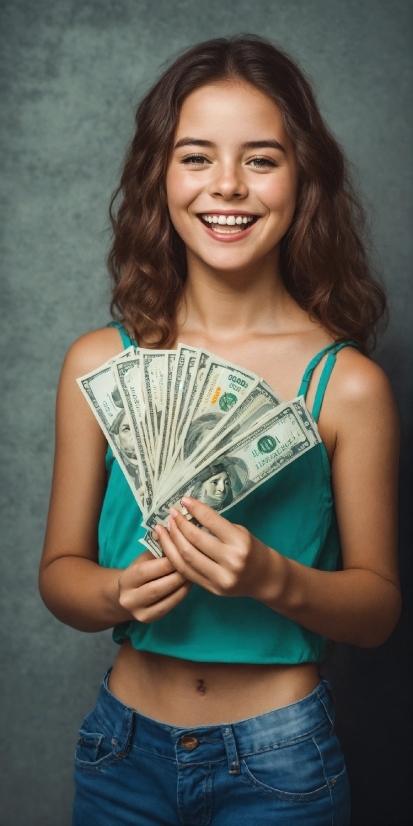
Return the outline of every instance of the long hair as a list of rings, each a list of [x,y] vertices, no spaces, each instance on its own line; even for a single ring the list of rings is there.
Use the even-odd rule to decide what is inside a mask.
[[[189,94],[203,85],[225,79],[246,81],[268,95],[280,109],[286,130],[294,146],[299,176],[297,202],[292,222],[281,242],[280,271],[286,287],[297,303],[324,327],[336,341],[354,339],[364,353],[374,346],[379,319],[386,313],[386,300],[366,253],[366,228],[365,213],[352,185],[343,152],[323,121],[309,82],[289,56],[260,36],[239,36],[213,39],[190,48],[173,62],[142,100],[136,112],[136,131],[127,154],[120,184],[112,198],[110,210],[114,239],[108,258],[109,269],[114,281],[111,308],[113,317],[122,321],[135,339],[150,341],[153,347],[170,347],[176,338],[176,310],[183,293],[187,274],[185,246],[173,226],[168,213],[165,180],[175,132],[182,103]]]

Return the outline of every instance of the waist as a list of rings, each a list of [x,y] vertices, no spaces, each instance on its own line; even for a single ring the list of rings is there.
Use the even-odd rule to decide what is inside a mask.
[[[114,696],[108,685],[108,675],[106,675],[96,704],[95,713],[100,723],[111,736],[116,735],[111,743],[116,743],[119,750],[124,748],[126,741],[148,752],[176,759],[178,749],[180,762],[207,762],[228,757],[228,751],[237,752],[240,758],[254,751],[277,747],[290,740],[311,735],[321,726],[327,726],[330,734],[334,726],[334,711],[331,688],[326,680],[319,681],[314,690],[300,700],[275,710],[234,722],[180,726],[163,723],[151,718],[129,707]],[[211,754],[211,745],[217,753]],[[136,716],[136,725],[132,724]]]
[[[158,722],[174,726],[214,725],[253,717],[300,701],[316,688],[320,680],[316,663],[303,663],[295,665],[272,664],[268,665],[233,663],[196,662],[134,649],[129,641],[125,640],[122,644],[109,679],[109,691],[125,705]]]

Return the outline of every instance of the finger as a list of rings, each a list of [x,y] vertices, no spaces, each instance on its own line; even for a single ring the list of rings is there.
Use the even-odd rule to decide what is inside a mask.
[[[188,593],[192,586],[192,582],[186,582],[171,594],[160,600],[156,603],[145,608],[141,608],[131,612],[134,617],[144,623],[150,623],[162,618],[181,602]]]
[[[182,574],[175,570],[174,572],[166,576],[154,580],[139,587],[139,599],[142,605],[150,605],[164,598],[182,586],[186,581]]]
[[[134,585],[127,588],[121,586],[119,597],[119,603],[136,617],[137,611],[146,610],[147,608],[168,596],[182,586],[186,581],[183,576],[176,571],[167,576],[142,585]]]
[[[226,519],[220,515],[213,509],[207,505],[189,497],[182,497],[181,503],[197,521],[209,530],[224,543],[230,544],[234,537],[234,525]]]
[[[169,525],[169,534],[165,539],[166,552],[169,556],[173,564],[180,567],[177,569],[188,579],[210,590],[212,586],[216,583],[216,579],[219,573],[217,564],[191,544],[183,535],[176,524],[174,519],[171,519]]]
[[[196,548],[211,559],[220,564],[226,552],[226,547],[224,543],[216,537],[205,531],[200,528],[180,513],[176,511],[172,516],[179,530],[188,541]]]
[[[125,569],[120,578],[124,587],[135,587],[146,582],[165,576],[176,570],[169,560],[165,557],[159,558],[155,558],[151,552],[147,551],[142,554],[130,565]]]

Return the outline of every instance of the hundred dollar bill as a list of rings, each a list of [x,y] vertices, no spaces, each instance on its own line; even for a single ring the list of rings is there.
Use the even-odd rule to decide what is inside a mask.
[[[213,432],[208,442],[203,442],[190,457],[190,466],[195,468],[200,466],[212,453],[219,451],[250,430],[263,416],[272,411],[281,404],[281,399],[265,381],[261,379],[227,418],[223,419]],[[186,472],[187,464],[182,462],[175,466],[174,479]]]
[[[153,479],[151,470],[150,459],[151,454],[148,448],[148,437],[146,425],[147,419],[144,412],[144,404],[141,389],[141,374],[140,370],[141,358],[139,352],[128,361],[116,361],[113,366],[118,388],[123,400],[125,407],[128,411],[132,423],[135,440],[136,452],[142,471],[142,478],[145,488],[145,511],[150,510],[153,503]]]
[[[175,351],[168,351],[166,359],[165,392],[164,394],[165,398],[162,411],[157,449],[154,465],[154,476],[156,483],[161,476],[166,461],[167,451],[167,442],[169,441],[168,422],[170,403],[171,389],[177,355]]]
[[[175,445],[177,450],[181,449],[182,459],[186,462],[203,441],[210,439],[216,427],[221,424],[224,417],[229,417],[235,406],[239,404],[258,381],[259,377],[254,373],[227,362],[209,353],[210,358],[195,403],[195,411],[187,423],[181,435],[180,444]]]
[[[176,395],[176,399],[171,429],[170,444],[175,446],[178,435],[181,432],[186,420],[186,413],[189,403],[192,386],[195,382],[200,380],[200,376],[197,369],[201,354],[195,349],[179,343],[177,353],[177,360],[182,354],[184,357],[184,364],[181,373],[177,369],[177,385],[175,389]]]
[[[182,468],[192,463],[193,455],[198,454],[203,445],[210,442],[226,420],[230,417],[237,407],[259,381],[258,375],[223,360],[206,351],[202,351],[197,372],[197,385],[188,406],[183,424],[174,438],[174,451],[168,465],[168,487],[182,472]],[[165,491],[165,483],[156,491],[156,500],[160,501]]]
[[[144,514],[148,512],[145,502],[145,490],[144,475],[137,454],[133,427],[128,410],[125,408],[123,400],[113,375],[113,364],[116,359],[111,359],[99,368],[77,379],[77,384],[85,397],[122,469],[134,495],[140,507]],[[122,354],[124,360],[129,357]]]
[[[211,455],[159,506],[146,519],[147,532],[144,539],[140,541],[153,552],[159,551],[159,544],[153,539],[151,534],[157,524],[167,525],[170,508],[175,508],[191,518],[181,503],[182,496],[191,496],[207,504],[220,513],[237,503],[287,465],[321,441],[315,424],[306,407],[303,399],[300,397],[277,407],[264,416],[248,433],[243,435],[234,443],[220,451],[211,450]]]
[[[155,457],[163,408],[166,368],[166,358],[169,351],[155,350],[148,350],[140,349],[142,377],[142,384],[145,406],[148,411],[147,421],[152,454],[152,464]]]
[[[176,352],[176,356],[169,395],[167,401],[167,417],[164,441],[162,448],[162,464],[166,471],[168,463],[169,451],[173,449],[173,436],[175,429],[175,421],[180,407],[184,376],[187,370],[189,354],[191,348],[186,348],[179,346]]]
[[[179,429],[180,439],[184,427],[192,417],[195,406],[204,378],[206,369],[211,357],[209,353],[201,349],[198,352],[198,356],[194,364],[194,374],[193,378],[188,384],[188,398],[185,407],[185,418],[181,423]],[[176,458],[177,453],[176,446],[170,442],[170,430],[168,426],[168,436],[165,440],[163,451],[164,455],[163,460],[163,478],[160,478],[157,490],[158,497],[162,495],[162,491],[165,487],[169,487],[169,477]],[[168,425],[171,420],[173,415],[173,401],[169,403],[169,418]]]

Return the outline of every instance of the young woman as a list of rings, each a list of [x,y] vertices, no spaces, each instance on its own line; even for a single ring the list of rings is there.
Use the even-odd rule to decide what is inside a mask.
[[[85,335],[68,350],[58,391],[56,461],[40,585],[45,604],[62,621],[85,632],[112,628],[120,649],[102,687],[97,704],[82,725],[76,755],[74,825],[177,824],[221,826],[282,823],[344,826],[350,821],[346,769],[335,734],[331,690],[319,672],[325,638],[366,647],[382,644],[394,628],[400,609],[396,554],[396,471],[398,447],[397,413],[387,378],[366,355],[386,303],[371,274],[362,240],[362,212],[350,186],[342,153],[322,120],[307,80],[291,59],[262,38],[238,37],[204,42],[185,53],[167,70],[138,107],[136,132],[127,157],[113,215],[114,241],[109,261],[114,283],[112,308],[121,323]],[[146,347],[175,348],[179,341],[203,348],[259,374],[286,400],[302,394],[318,426],[322,441],[221,516],[204,501],[184,500],[192,521],[173,510],[168,528],[155,529],[165,556],[156,559],[139,544],[141,514],[116,461],[107,450],[105,440],[75,381],[133,342]],[[343,569],[335,570],[340,546]]]

